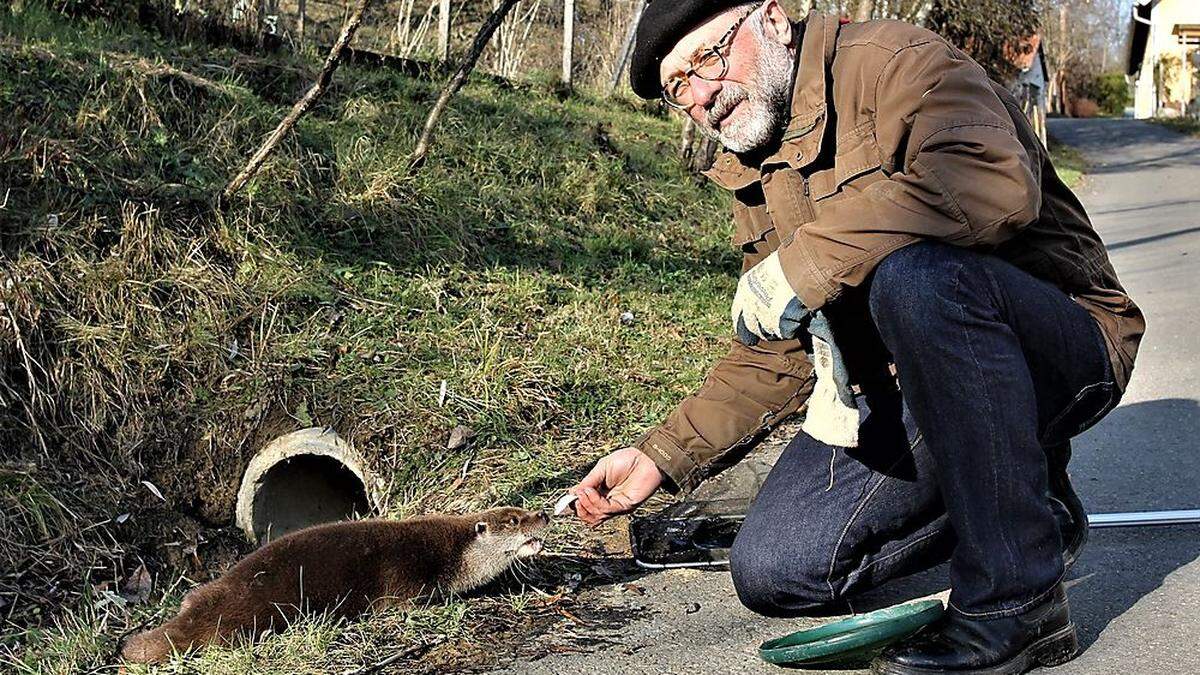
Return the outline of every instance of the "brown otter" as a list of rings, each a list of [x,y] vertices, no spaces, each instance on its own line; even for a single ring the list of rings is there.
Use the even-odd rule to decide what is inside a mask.
[[[161,626],[130,638],[122,648],[122,656],[130,661],[151,663],[162,660],[174,650],[181,652],[215,642],[226,642],[240,634],[252,638],[270,628],[279,628],[306,611],[326,611],[335,616],[353,616],[381,603],[405,601],[425,594],[463,592],[485,584],[507,570],[515,560],[539,554],[543,543],[535,535],[549,523],[546,514],[506,506],[466,516],[432,515],[399,521],[373,520],[334,523],[307,528],[275,540],[246,557],[220,578],[193,590],[184,598],[178,616]]]

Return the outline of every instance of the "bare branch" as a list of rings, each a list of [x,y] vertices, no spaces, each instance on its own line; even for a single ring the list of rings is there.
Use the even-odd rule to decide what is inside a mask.
[[[344,51],[353,38],[362,21],[363,15],[371,0],[359,0],[337,40],[332,47],[318,76],[317,80],[297,102],[255,154],[251,158],[241,172],[228,184],[223,193],[223,198],[227,199],[239,191],[259,170],[265,161],[300,119],[322,96],[332,79],[332,75],[339,65]]]
[[[471,47],[456,71],[444,87],[427,118],[421,135],[409,161],[410,168],[417,169],[424,163],[437,122],[444,111],[453,95],[461,89],[491,37],[518,0],[504,0],[489,16],[477,34]]]

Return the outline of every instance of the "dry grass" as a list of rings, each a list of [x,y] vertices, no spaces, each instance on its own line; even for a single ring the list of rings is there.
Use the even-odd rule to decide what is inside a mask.
[[[1059,176],[1068,187],[1075,188],[1081,183],[1087,170],[1087,162],[1079,151],[1072,147],[1065,145],[1051,137],[1048,144],[1052,162]]]
[[[388,485],[384,512],[393,516],[507,503],[543,505],[599,454],[631,440],[695,386],[729,339],[723,317],[738,265],[727,238],[727,202],[712,189],[698,190],[671,154],[674,123],[631,103],[578,96],[561,101],[552,86],[473,83],[454,101],[426,170],[411,176],[402,170],[434,85],[380,69],[340,70],[332,90],[235,204],[218,211],[209,202],[310,79],[315,65],[304,57],[259,57],[196,43],[172,43],[127,26],[71,22],[28,2],[22,11],[0,10],[0,185],[0,444],[5,448],[0,491],[0,670],[75,673],[108,664],[117,637],[244,552],[230,522],[239,473],[253,451],[278,434],[314,424],[330,424],[357,446]],[[451,635],[422,659],[450,665],[468,636],[498,616],[511,616],[511,631],[560,614],[520,587],[396,614],[393,619],[336,626],[316,620],[254,648],[179,661],[167,671],[237,672],[246,658],[290,672],[329,671],[417,635]],[[121,584],[143,563],[156,580],[149,604],[129,604]],[[446,436],[459,423],[479,432],[470,447],[447,451]],[[567,582],[557,566],[541,581],[547,593]],[[631,326],[618,320],[626,309],[637,317]]]
[[[1163,117],[1153,118],[1151,121],[1178,132],[1186,134],[1200,139],[1200,118],[1192,116],[1184,116],[1171,118]]]

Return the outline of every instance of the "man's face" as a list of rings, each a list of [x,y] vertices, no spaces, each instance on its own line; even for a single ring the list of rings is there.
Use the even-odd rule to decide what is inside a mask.
[[[683,110],[701,130],[734,152],[746,152],[758,149],[773,139],[786,122],[792,87],[795,50],[790,22],[776,0],[768,0],[737,28],[723,53],[728,68],[724,76],[710,81],[692,73],[687,78],[687,108]],[[687,73],[700,55],[717,44],[746,13],[744,7],[717,14],[681,39],[663,60],[660,69],[660,82],[666,83],[669,78]]]

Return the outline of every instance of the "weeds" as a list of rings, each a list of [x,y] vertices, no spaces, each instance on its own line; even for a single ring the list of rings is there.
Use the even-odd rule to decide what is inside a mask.
[[[104,667],[120,633],[153,613],[149,606],[96,605],[144,562],[158,583],[151,601],[177,602],[176,592],[209,577],[243,552],[230,524],[240,472],[254,451],[281,432],[328,424],[352,441],[387,484],[384,515],[469,509],[503,503],[543,506],[599,454],[629,442],[691,390],[728,341],[724,306],[734,286],[738,259],[727,243],[727,202],[712,189],[698,189],[673,157],[674,123],[630,102],[579,96],[560,101],[552,86],[472,82],[451,105],[428,165],[416,176],[402,170],[434,86],[381,68],[344,67],[329,92],[232,205],[217,211],[210,201],[307,83],[315,64],[302,56],[261,59],[229,49],[167,40],[127,26],[71,21],[26,2],[22,11],[0,10],[0,186],[0,443],[5,455],[0,533],[6,537],[0,586],[1,662],[25,672],[75,672]],[[341,624],[314,619],[252,648],[219,650],[175,662],[161,672],[330,671],[362,664],[379,652],[437,634],[446,638],[426,659],[447,665],[478,630],[521,631],[555,613],[544,597],[485,597],[390,613],[390,619]],[[446,437],[460,423],[478,432],[468,447],[447,450]],[[553,594],[554,578],[531,581]]]
[[[1155,117],[1151,121],[1178,132],[1186,134],[1200,139],[1200,120],[1195,116],[1182,116],[1173,118],[1163,117]]]
[[[1081,153],[1073,147],[1065,145],[1059,142],[1055,138],[1051,137],[1048,144],[1052,163],[1060,178],[1068,187],[1075,188],[1080,184],[1087,169],[1087,162]]]

